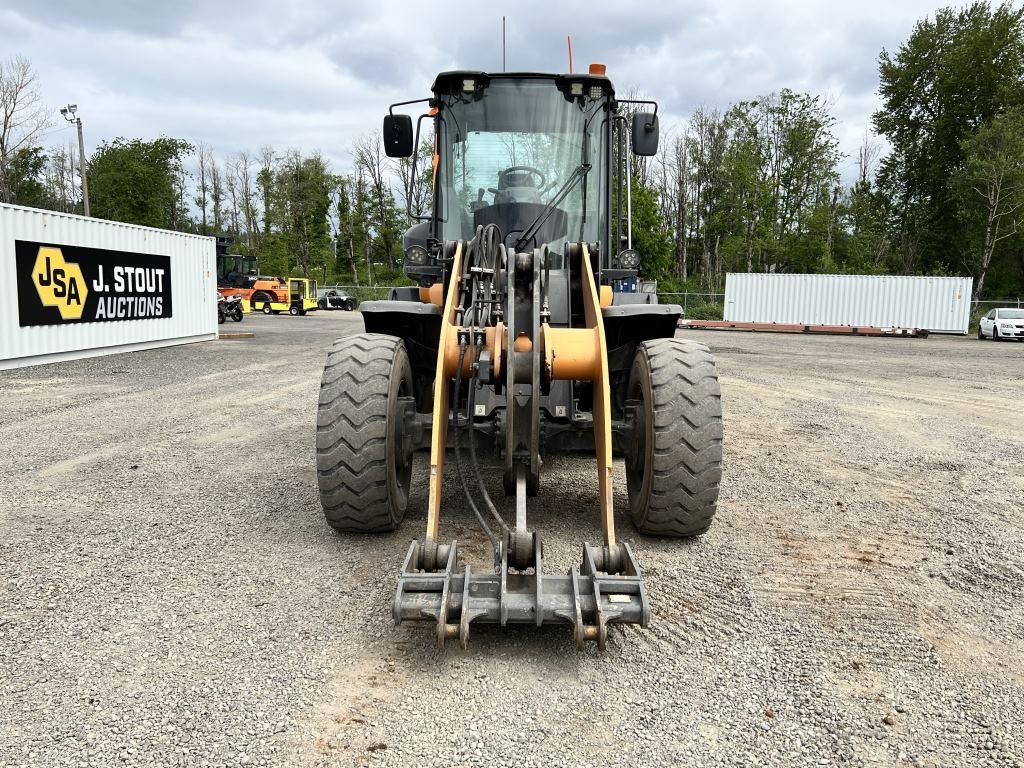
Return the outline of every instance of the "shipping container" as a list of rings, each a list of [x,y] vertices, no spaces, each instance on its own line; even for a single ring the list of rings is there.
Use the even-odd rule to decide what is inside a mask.
[[[61,213],[0,204],[0,369],[163,346],[211,340],[217,337],[215,239]]]
[[[935,332],[967,334],[970,316],[972,277],[935,277],[808,274],[728,273],[726,283],[724,319],[732,322],[783,323],[814,325],[914,328]]]

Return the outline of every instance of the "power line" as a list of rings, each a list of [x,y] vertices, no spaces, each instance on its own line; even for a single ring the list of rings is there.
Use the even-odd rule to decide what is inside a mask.
[[[65,125],[65,126],[48,131],[41,134],[39,136],[40,139],[48,136],[66,131],[70,129],[70,125]]]

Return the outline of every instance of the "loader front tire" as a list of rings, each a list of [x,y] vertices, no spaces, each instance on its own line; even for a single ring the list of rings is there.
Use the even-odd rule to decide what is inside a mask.
[[[630,376],[627,401],[635,404],[636,425],[635,438],[625,452],[627,487],[632,520],[640,533],[662,536],[690,537],[704,533],[710,526],[716,511],[721,475],[723,435],[720,389],[713,356],[706,345],[677,339],[655,339],[638,344]]]
[[[414,394],[411,367],[403,341],[395,337],[378,334],[360,334],[337,340],[329,352],[321,383],[317,420],[317,469],[320,497],[327,522],[338,531],[366,533],[392,531],[398,528],[406,512],[411,482],[412,452],[403,447],[403,420],[399,399]]]

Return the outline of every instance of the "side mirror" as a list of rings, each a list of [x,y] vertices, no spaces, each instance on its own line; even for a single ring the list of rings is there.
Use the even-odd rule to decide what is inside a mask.
[[[413,152],[414,137],[411,116],[404,114],[389,114],[384,117],[383,124],[383,139],[385,152],[388,157],[402,157],[407,158],[412,156]]]
[[[632,126],[632,146],[634,154],[640,156],[653,156],[657,153],[659,140],[658,120],[656,114],[652,113],[637,112],[633,115]]]

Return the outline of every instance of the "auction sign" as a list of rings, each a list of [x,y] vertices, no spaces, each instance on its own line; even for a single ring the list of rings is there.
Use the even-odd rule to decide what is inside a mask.
[[[167,318],[172,317],[170,257],[74,246],[19,241],[15,242],[19,319],[20,327]]]

